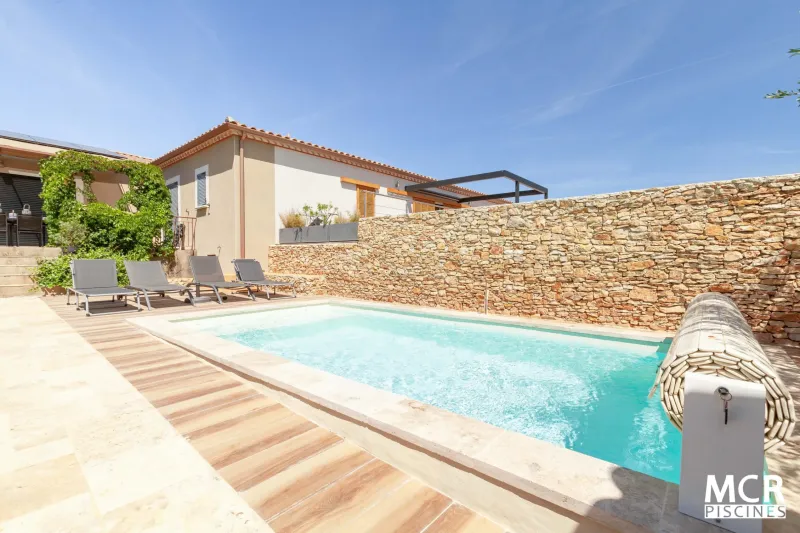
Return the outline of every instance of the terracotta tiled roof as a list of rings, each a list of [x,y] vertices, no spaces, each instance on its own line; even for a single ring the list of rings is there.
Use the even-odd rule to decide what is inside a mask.
[[[114,151],[127,159],[144,163],[150,163],[154,160],[151,158],[127,153],[119,151]]]
[[[225,122],[214,127],[188,141],[182,145],[153,160],[152,163],[165,168],[186,157],[185,152],[200,145],[204,148],[222,140],[232,134],[231,130],[237,130],[241,133],[273,145],[369,169],[382,173],[417,183],[424,183],[436,180],[428,176],[331,148],[301,140],[296,138],[247,125],[228,118]],[[485,193],[458,186],[446,186],[441,189],[465,196],[477,196]],[[490,200],[491,203],[509,203],[505,200]]]

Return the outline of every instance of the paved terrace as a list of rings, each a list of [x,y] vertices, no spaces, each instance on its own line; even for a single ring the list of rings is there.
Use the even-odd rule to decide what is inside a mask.
[[[85,317],[61,298],[28,298],[0,299],[0,505],[0,532],[31,531],[156,531],[303,532],[307,531],[454,532],[500,532],[504,529],[270,399],[241,378],[129,325],[124,319],[138,313]],[[770,470],[783,476],[791,520],[766,522],[765,532],[797,531],[800,505],[800,453],[796,442],[769,456]],[[765,345],[767,353],[786,365],[775,365],[795,398],[800,398],[800,351]],[[154,299],[155,314],[184,313],[192,309],[176,299]],[[248,299],[231,295],[227,307],[252,305]],[[217,309],[211,302],[198,308]]]
[[[0,299],[0,495],[0,531],[104,531],[349,532],[501,533],[502,528],[269,398],[238,377],[129,325],[124,314],[88,317],[65,305],[65,297]],[[185,312],[190,308],[176,300],[156,298],[157,313]],[[226,306],[248,305],[249,300],[232,295]]]

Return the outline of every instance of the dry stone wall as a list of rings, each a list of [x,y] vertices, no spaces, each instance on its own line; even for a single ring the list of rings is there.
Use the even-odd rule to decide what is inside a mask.
[[[700,292],[713,291],[728,294],[737,304],[762,342],[800,343],[800,174],[697,184],[523,204],[433,212],[361,220],[358,243],[270,246],[269,270],[286,276],[303,275],[302,290],[321,294],[476,311],[483,310],[485,289],[489,289],[489,312],[579,322],[672,330],[678,326],[687,303]]]

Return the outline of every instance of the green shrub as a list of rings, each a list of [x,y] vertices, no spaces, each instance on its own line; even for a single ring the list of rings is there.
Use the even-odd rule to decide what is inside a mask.
[[[126,285],[128,281],[123,264],[124,260],[168,259],[174,252],[172,245],[172,217],[169,194],[160,169],[156,166],[127,160],[116,160],[79,152],[63,151],[41,161],[40,168],[43,184],[41,196],[50,234],[50,245],[76,248],[75,252],[53,259],[41,260],[34,270],[33,278],[40,287],[50,288],[58,286],[67,287],[72,286],[69,262],[73,259],[116,259],[119,285]],[[129,179],[129,189],[114,206],[97,202],[91,188],[93,172],[105,171],[125,174]],[[82,178],[84,204],[77,200],[76,176]]]
[[[152,257],[172,255],[172,215],[170,207],[170,196],[160,169],[156,166],[128,160],[116,160],[79,152],[63,151],[39,162],[43,185],[41,196],[50,234],[54,245],[63,241],[59,235],[63,222],[68,221],[86,226],[89,234],[82,248],[88,250],[103,248],[122,254],[146,254]],[[96,201],[91,186],[94,180],[93,173],[103,171],[124,174],[129,178],[128,189],[114,207]],[[87,203],[83,204],[76,199],[75,177],[80,177],[83,183],[82,194]]]
[[[53,245],[66,249],[72,248],[76,250],[84,246],[89,236],[89,231],[87,227],[78,220],[62,220],[59,224],[57,232],[50,239]]]
[[[51,288],[56,287],[72,287],[70,263],[73,259],[115,259],[117,266],[118,285],[123,286],[128,284],[129,280],[124,267],[124,260],[132,260],[136,261],[149,260],[148,256],[134,253],[125,255],[117,253],[107,249],[95,249],[72,254],[65,254],[55,258],[45,259],[40,259],[33,272],[32,277],[39,287]]]

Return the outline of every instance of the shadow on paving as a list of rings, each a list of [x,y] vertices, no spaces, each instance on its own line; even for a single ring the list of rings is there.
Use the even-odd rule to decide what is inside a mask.
[[[241,304],[249,302],[255,304],[270,301],[290,300],[294,298],[290,295],[279,294],[275,295],[271,294],[269,301],[264,292],[255,292],[256,300],[252,301],[247,294],[227,293],[227,299],[223,300],[222,306],[219,305],[212,293],[201,292],[201,297],[209,296],[211,300],[199,302],[194,308],[189,302],[186,295],[181,297],[176,293],[168,294],[164,296],[150,294],[150,302],[152,311],[183,308],[187,311],[196,310],[206,310],[222,308],[227,304]],[[104,301],[100,299],[90,300],[90,307],[93,317],[116,314],[128,314],[135,315],[139,312],[135,302],[135,297],[128,297],[128,306],[123,306],[117,302]],[[146,313],[147,309],[144,297],[140,296],[141,310]],[[83,306],[79,312],[83,313]]]

